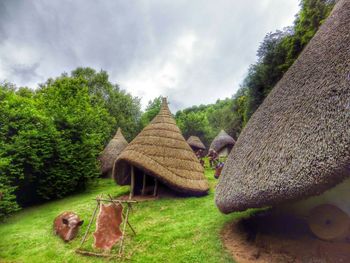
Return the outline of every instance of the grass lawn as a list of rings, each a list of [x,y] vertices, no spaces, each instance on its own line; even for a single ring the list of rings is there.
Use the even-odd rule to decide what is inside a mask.
[[[244,216],[244,212],[228,215],[224,215],[219,212],[214,203],[214,190],[216,183],[212,170],[206,170],[206,175],[210,181],[211,189],[208,196],[198,198],[194,197],[188,198],[164,199],[142,202],[135,205],[130,217],[130,221],[138,234],[133,237],[129,228],[126,242],[125,253],[129,256],[132,262],[233,262],[230,255],[226,252],[221,243],[219,233],[224,224],[236,217]],[[108,260],[101,258],[87,257],[76,254],[74,250],[79,244],[96,204],[93,198],[100,194],[109,194],[116,196],[127,193],[129,188],[117,186],[112,180],[100,179],[97,184],[92,186],[84,193],[22,210],[0,224],[0,262],[103,262]],[[75,211],[85,222],[81,229],[77,238],[70,243],[65,243],[59,238],[53,235],[52,224],[55,217],[61,212],[66,210]],[[86,248],[91,248],[93,238],[90,234]]]

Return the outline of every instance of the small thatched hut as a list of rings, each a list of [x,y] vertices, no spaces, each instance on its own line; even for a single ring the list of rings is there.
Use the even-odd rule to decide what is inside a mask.
[[[215,137],[210,146],[210,149],[212,149],[216,151],[218,153],[219,157],[227,157],[231,151],[236,141],[223,130],[221,130],[219,134]]]
[[[111,177],[113,165],[115,160],[128,144],[128,143],[124,137],[120,128],[118,128],[117,132],[110,142],[107,145],[103,151],[99,159],[101,164],[101,173],[106,176]]]
[[[159,113],[125,149],[115,162],[113,175],[118,185],[131,185],[131,197],[135,194],[146,194],[150,188],[156,196],[158,188],[169,189],[188,195],[203,195],[207,193],[208,189],[208,183],[205,177],[203,168],[182,135],[176,123],[169,110],[166,99],[163,97],[163,102]]]
[[[195,136],[190,136],[187,140],[187,142],[194,152],[197,152],[199,150],[205,150],[206,148],[202,141],[201,141],[199,137]]]
[[[336,205],[347,204],[347,207],[340,207],[350,215],[349,197],[350,173],[350,35],[350,0],[339,0],[328,19],[324,23],[296,61],[270,93],[263,103],[253,115],[238,139],[227,161],[218,185],[216,193],[216,204],[223,213],[261,207],[281,205],[323,194],[328,190],[337,186],[348,189],[347,194],[338,192]],[[334,202],[324,198],[323,202]]]

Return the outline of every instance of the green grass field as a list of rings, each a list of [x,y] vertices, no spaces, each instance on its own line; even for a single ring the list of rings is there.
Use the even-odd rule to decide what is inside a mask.
[[[216,183],[212,170],[206,170],[206,175],[209,179],[211,188],[208,196],[201,197],[162,199],[137,203],[130,216],[130,221],[137,233],[134,237],[128,228],[126,242],[125,253],[131,262],[233,262],[232,258],[224,249],[220,239],[220,231],[225,223],[243,215],[243,213],[224,215],[219,212],[214,203],[214,190]],[[101,179],[95,185],[91,185],[87,191],[81,194],[68,197],[64,199],[25,209],[12,216],[0,225],[0,262],[103,262],[107,259],[77,255],[74,251],[78,246],[97,202],[92,199],[101,194],[109,194],[117,196],[127,193],[129,188],[116,186],[113,180]],[[81,228],[78,237],[70,243],[65,243],[59,238],[53,235],[52,224],[55,217],[61,212],[66,210],[75,211],[85,222]],[[85,248],[90,249],[93,238],[91,234]],[[117,247],[111,251],[116,251]]]

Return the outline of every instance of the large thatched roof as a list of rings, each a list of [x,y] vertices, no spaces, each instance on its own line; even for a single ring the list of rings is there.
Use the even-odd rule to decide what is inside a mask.
[[[236,143],[227,161],[217,188],[216,197],[216,203],[220,210],[225,213],[255,207],[262,207],[305,198],[319,194],[341,182],[350,175],[350,0],[342,0],[337,2],[332,13],[313,38],[294,64],[290,68],[251,118]]]
[[[111,171],[115,160],[128,144],[123,135],[120,128],[118,128],[117,132],[110,142],[107,145],[103,151],[99,159],[100,159],[101,165],[101,171],[102,173],[106,173],[109,171]]]
[[[219,134],[215,137],[210,146],[210,149],[214,149],[216,152],[220,152],[223,148],[228,147],[233,147],[236,141],[223,130],[221,130]]]
[[[172,189],[188,194],[199,195],[207,193],[208,189],[208,183],[205,177],[203,168],[195,155],[185,140],[176,124],[176,123],[170,112],[165,97],[160,112],[125,149],[119,157],[116,162],[113,176],[118,184],[123,185],[130,183],[130,164],[142,170],[155,177]]]
[[[202,142],[199,137],[195,136],[190,136],[187,140],[187,142],[192,149],[200,149],[205,150],[206,148],[204,144]]]

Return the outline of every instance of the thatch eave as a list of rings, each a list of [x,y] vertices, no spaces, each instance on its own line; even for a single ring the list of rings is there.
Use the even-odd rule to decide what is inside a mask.
[[[350,0],[339,0],[335,6],[330,16],[323,24],[314,37],[253,115],[239,137],[225,165],[216,190],[216,204],[222,212],[227,213],[253,208],[277,205],[308,198],[315,195],[319,195],[350,177],[350,80],[349,76],[350,68]]]
[[[220,152],[223,149],[227,147],[231,149],[234,146],[235,142],[236,141],[223,130],[221,130],[219,134],[215,137],[210,146],[210,149],[212,149],[216,151],[216,152]]]
[[[205,150],[206,148],[202,141],[201,141],[199,137],[195,136],[190,136],[187,141],[187,142],[190,146],[192,149],[199,150]]]

